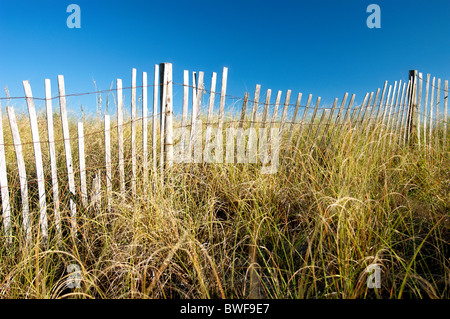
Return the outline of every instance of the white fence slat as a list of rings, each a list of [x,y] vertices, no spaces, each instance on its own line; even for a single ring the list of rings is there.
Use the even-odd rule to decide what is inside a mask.
[[[55,142],[54,134],[53,113],[52,107],[51,88],[51,84],[50,79],[45,79],[45,86],[46,106],[47,128],[48,138],[49,152],[51,172],[52,184],[53,204],[55,223],[56,235],[59,240],[62,238],[61,221],[60,205],[58,183],[58,178],[56,157]]]
[[[152,148],[153,170],[153,174],[156,179],[157,173],[157,126],[158,120],[157,122],[158,104],[158,95],[159,73],[159,65],[156,64],[154,67],[154,71],[153,94],[153,113],[152,136]]]
[[[124,150],[123,127],[123,99],[122,80],[118,78],[116,82],[117,98],[117,121],[118,143],[118,158],[119,166],[120,190],[121,196],[125,197],[125,181],[124,158]]]
[[[47,243],[48,237],[48,227],[46,202],[45,185],[45,180],[43,167],[42,154],[39,135],[36,112],[34,102],[32,95],[31,87],[28,81],[23,81],[23,85],[27,103],[29,114],[35,159],[36,171],[38,187],[39,205],[40,209],[39,216],[39,222],[41,230],[42,241]]]
[[[73,167],[73,163],[71,149],[69,128],[67,111],[66,107],[65,88],[64,79],[63,75],[58,75],[59,98],[62,126],[65,153],[68,176],[69,192],[71,193],[70,200],[71,227],[71,232],[72,236],[75,236],[77,232],[76,221],[76,203],[74,199],[76,195],[74,174]]]
[[[26,243],[29,244],[31,241],[31,234],[30,215],[28,193],[28,188],[26,172],[25,164],[23,156],[22,146],[18,127],[13,107],[7,107],[8,118],[9,120],[13,143],[14,145],[18,170],[21,193],[22,209],[22,217],[23,227],[25,234]]]
[[[142,162],[143,160],[143,191],[146,197],[148,190],[147,186],[148,184],[148,92],[147,88],[148,84],[147,77],[147,73],[143,71],[142,76],[142,139],[143,157]]]
[[[11,209],[9,195],[8,182],[6,162],[5,153],[4,139],[3,132],[3,118],[1,109],[0,105],[0,183],[2,203],[2,213],[4,230],[8,246],[12,243],[11,215]]]
[[[132,70],[131,100],[131,164],[132,168],[131,185],[131,194],[133,198],[136,196],[137,187],[136,186],[136,177],[137,179],[136,172],[137,165],[136,140],[136,114],[137,110],[136,103],[136,70],[134,67]]]
[[[86,175],[85,153],[84,132],[84,127],[83,122],[78,122],[77,128],[78,130],[78,144],[79,156],[80,182],[81,200],[84,207],[87,208],[88,204],[87,186]]]
[[[105,146],[105,155],[106,177],[106,187],[107,207],[109,213],[111,210],[112,182],[112,174],[111,151],[111,136],[110,119],[110,115],[105,114],[104,119],[104,134],[105,138],[104,142]]]

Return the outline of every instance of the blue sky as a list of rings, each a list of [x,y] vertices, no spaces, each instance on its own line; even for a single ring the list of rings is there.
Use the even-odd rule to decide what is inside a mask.
[[[227,94],[242,97],[247,90],[252,97],[256,84],[261,84],[263,93],[268,89],[284,91],[292,89],[294,102],[297,93],[320,95],[324,104],[331,104],[335,97],[341,98],[345,92],[356,93],[356,103],[361,102],[366,92],[374,91],[386,81],[406,80],[410,68],[448,80],[450,72],[450,0],[385,0],[243,1],[157,1],[39,0],[0,0],[0,97],[5,97],[4,86],[8,87],[11,96],[23,96],[22,80],[29,80],[35,96],[44,97],[44,78],[52,79],[52,95],[57,95],[57,74],[65,75],[67,94],[95,91],[93,78],[99,89],[108,89],[115,78],[122,78],[125,87],[131,84],[131,68],[137,68],[139,85],[142,70],[148,72],[151,84],[154,65],[161,62],[173,62],[174,82],[182,83],[183,70],[204,71],[208,88],[212,71],[218,72],[218,88],[223,65],[229,68]],[[373,2],[381,7],[381,29],[369,29],[366,24],[367,6]],[[81,29],[68,29],[66,7],[73,2],[81,7]],[[71,98],[68,105],[76,112],[82,103],[86,111],[95,110],[95,96]],[[178,102],[182,92],[180,88],[175,88]],[[179,113],[180,107],[177,102],[175,112]]]

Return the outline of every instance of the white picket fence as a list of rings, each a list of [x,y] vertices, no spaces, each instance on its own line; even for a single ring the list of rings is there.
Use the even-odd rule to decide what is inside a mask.
[[[426,79],[416,71],[411,71],[408,83],[395,82],[393,86],[385,82],[383,88],[366,94],[361,105],[354,107],[354,93],[347,104],[349,93],[345,94],[339,106],[337,97],[331,108],[320,107],[321,97],[317,98],[311,115],[312,94],[308,95],[306,105],[301,107],[302,93],[298,93],[295,104],[291,104],[291,90],[286,90],[285,101],[281,103],[282,90],[277,92],[275,102],[271,103],[271,89],[266,90],[264,102],[260,102],[261,86],[257,84],[252,101],[245,93],[239,120],[224,122],[228,69],[223,67],[217,122],[214,116],[217,74],[212,73],[210,90],[205,89],[204,72],[192,73],[192,84],[189,83],[189,71],[184,71],[182,84],[175,84],[172,79],[172,63],[155,64],[153,85],[148,85],[146,72],[142,72],[142,118],[137,118],[137,69],[132,69],[131,90],[131,156],[130,197],[134,198],[137,194],[138,166],[142,165],[142,179],[164,182],[164,171],[176,163],[193,161],[202,163],[202,150],[216,148],[216,154],[223,154],[222,133],[226,124],[242,129],[248,123],[250,135],[257,129],[276,128],[278,135],[283,137],[284,147],[302,147],[301,140],[306,136],[311,142],[309,151],[322,144],[327,136],[331,142],[342,133],[343,127],[347,125],[358,138],[367,141],[370,127],[378,123],[383,124],[378,137],[389,136],[389,143],[393,143],[392,136],[402,136],[396,142],[404,146],[414,138],[418,146],[432,148],[432,141],[442,141],[442,147],[446,147],[448,115],[448,81],[444,81],[444,89],[441,88],[441,80],[427,75]],[[71,195],[69,200],[70,232],[74,237],[77,233],[77,209],[101,205],[101,184],[105,185],[106,209],[110,212],[112,203],[113,183],[111,144],[111,115],[104,114],[104,168],[95,172],[89,197],[88,193],[84,127],[83,122],[79,122],[77,127],[79,187],[75,181],[74,164],[67,110],[64,76],[58,75],[58,96],[61,120],[68,183],[67,188]],[[55,142],[51,88],[51,80],[45,79],[45,98],[48,141],[40,142],[38,123],[31,87],[28,81],[23,82],[31,129],[39,203],[39,231],[42,242],[47,242],[49,234],[43,157],[41,143],[48,143],[52,190],[51,201],[56,238],[62,237],[60,194],[58,182],[57,156]],[[13,107],[7,106],[7,112],[19,175],[21,206],[13,212],[11,207],[3,128],[3,124],[0,120],[0,178],[3,225],[6,240],[10,245],[14,237],[12,233],[12,214],[21,213],[23,230],[28,244],[32,239],[32,220],[28,190],[28,179],[18,124]],[[119,189],[114,191],[127,196],[124,144],[124,104],[122,80],[116,79],[118,165]],[[181,129],[178,155],[174,154],[173,85],[183,86]],[[202,94],[208,94],[204,147],[201,121]],[[137,154],[136,137],[137,123],[141,123],[142,133],[141,154]],[[153,88],[153,105],[152,116],[148,114],[148,87]],[[192,88],[192,110],[189,124],[189,92]],[[148,183],[142,183],[143,194],[152,191]],[[150,155],[149,144],[148,120],[152,122]],[[294,107],[292,117],[288,121],[289,107]],[[211,146],[211,138],[218,133],[220,138],[213,139],[216,144]],[[247,119],[247,108],[251,104],[251,118]],[[440,114],[442,92],[444,104],[443,114]],[[304,109],[302,119],[297,119],[300,109]],[[427,82],[423,99],[423,81]],[[273,109],[272,117],[268,117],[271,105]],[[223,159],[215,156],[216,162],[221,163]],[[278,110],[283,103],[280,120]],[[258,112],[261,104],[263,113]],[[138,158],[142,159],[142,163],[137,162]]]

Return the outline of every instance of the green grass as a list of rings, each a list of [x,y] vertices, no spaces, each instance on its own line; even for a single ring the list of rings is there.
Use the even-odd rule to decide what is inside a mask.
[[[381,126],[370,127],[367,142],[362,135],[345,127],[332,140],[329,134],[311,151],[311,142],[304,131],[298,147],[281,148],[280,167],[276,174],[261,175],[259,166],[254,164],[177,164],[166,172],[164,186],[150,173],[149,193],[143,194],[143,181],[138,179],[138,193],[135,199],[122,200],[119,194],[114,194],[110,213],[105,207],[103,124],[95,119],[86,120],[85,129],[88,188],[97,169],[103,169],[102,209],[78,207],[78,235],[74,239],[69,235],[68,190],[60,123],[55,115],[60,192],[62,197],[63,241],[56,240],[53,219],[50,170],[47,144],[43,143],[44,162],[46,170],[50,240],[46,247],[39,245],[39,228],[37,224],[37,185],[29,180],[33,217],[33,243],[25,246],[20,213],[20,192],[13,146],[6,146],[8,173],[13,212],[13,246],[8,248],[2,231],[0,238],[0,298],[247,298],[254,295],[263,298],[448,298],[450,281],[449,263],[450,203],[450,142],[444,148],[442,136],[430,149],[415,144],[415,136],[407,147],[397,143],[400,136],[394,134],[390,145],[388,133],[384,132],[382,140],[378,140]],[[381,289],[367,289],[365,267],[376,262],[381,266]],[[66,288],[68,264],[80,265],[82,273],[81,288],[72,289]],[[116,129],[112,127],[113,189],[118,190]],[[130,129],[128,124],[125,129],[127,190],[131,174]],[[34,161],[31,143],[24,147],[28,176],[34,175]],[[19,119],[22,142],[31,141],[28,119]],[[3,118],[5,143],[11,143],[8,121]],[[45,118],[41,117],[39,122],[42,141],[46,139]],[[72,144],[76,168],[78,155],[75,139]],[[71,133],[76,138],[76,125],[71,121]],[[140,130],[137,135],[137,145],[141,145]]]

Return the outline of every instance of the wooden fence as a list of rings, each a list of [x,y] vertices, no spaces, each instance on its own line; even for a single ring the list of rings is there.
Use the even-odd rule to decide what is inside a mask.
[[[0,178],[3,226],[6,240],[10,245],[16,236],[12,231],[12,215],[21,214],[23,232],[27,243],[32,240],[32,213],[39,211],[38,235],[45,244],[49,238],[48,205],[52,207],[55,237],[62,238],[62,214],[70,214],[70,232],[74,237],[77,233],[77,211],[89,207],[100,207],[103,193],[106,200],[106,210],[111,211],[112,193],[121,194],[123,199],[136,197],[139,171],[143,180],[152,182],[142,184],[144,194],[154,190],[156,184],[164,184],[164,173],[176,163],[223,162],[223,130],[227,127],[249,130],[248,144],[235,146],[249,150],[252,146],[251,140],[256,128],[275,130],[283,151],[287,152],[294,148],[310,152],[325,144],[329,148],[331,143],[345,132],[351,132],[350,138],[367,143],[375,134],[369,128],[378,127],[376,139],[384,144],[419,147],[426,147],[429,151],[436,147],[447,147],[448,121],[448,81],[443,82],[427,74],[426,78],[416,71],[410,71],[408,82],[399,81],[389,86],[387,81],[374,92],[366,93],[360,106],[354,106],[356,96],[345,93],[341,102],[336,98],[331,107],[320,107],[321,97],[317,97],[314,103],[311,93],[307,96],[306,104],[302,106],[303,93],[297,93],[295,103],[291,103],[292,90],[287,90],[282,103],[282,91],[278,91],[272,104],[272,91],[267,89],[264,101],[260,101],[261,86],[257,84],[252,100],[247,92],[242,100],[227,95],[227,68],[223,68],[220,91],[216,91],[217,73],[212,74],[210,88],[206,88],[204,72],[193,72],[190,84],[188,71],[184,71],[182,85],[172,81],[172,63],[155,64],[153,84],[148,85],[146,72],[142,72],[142,85],[138,87],[136,69],[132,70],[131,88],[131,120],[124,123],[124,101],[122,79],[116,81],[117,114],[115,127],[111,128],[111,116],[105,113],[103,120],[103,130],[95,133],[103,137],[104,165],[96,168],[88,184],[85,148],[85,128],[83,122],[78,122],[76,138],[70,136],[66,97],[64,76],[58,76],[58,97],[52,97],[50,79],[45,79],[46,133],[40,134],[34,100],[29,82],[23,81],[24,92],[28,110],[35,165],[32,179],[26,168],[19,127],[13,107],[7,106],[7,115],[11,132],[12,144],[8,145],[4,140],[3,121],[0,121]],[[20,205],[12,205],[10,198],[9,174],[7,170],[6,146],[13,146],[20,186]],[[66,172],[58,172],[58,159],[61,154],[57,154],[52,103],[56,98],[59,103]],[[131,125],[131,176],[125,174],[124,125]],[[111,129],[117,129],[118,163],[118,189],[113,189],[113,160],[111,134]],[[181,86],[183,91],[181,121],[175,121],[173,107],[173,86]],[[225,108],[227,98],[238,104],[243,101],[239,119],[226,120]],[[68,212],[63,212],[60,207],[60,186],[70,193]],[[29,198],[29,180],[37,184],[37,203],[32,202],[36,197]],[[50,170],[51,192],[46,192],[46,182],[44,168],[49,166]],[[148,105],[148,87],[153,89],[153,110],[150,116]],[[77,140],[78,160],[74,161],[71,140]],[[142,133],[142,145],[138,149],[136,139],[138,123]],[[215,156],[211,158],[201,156],[203,151],[215,148]],[[206,115],[202,110],[202,100],[209,96]],[[48,157],[43,161],[42,143],[48,147]],[[219,97],[218,114],[214,115],[216,93]],[[67,176],[67,185],[59,185],[61,175]],[[203,128],[202,119],[207,119],[203,148]],[[191,90],[192,111],[189,118],[189,94]],[[142,106],[142,116],[137,118],[139,102]],[[142,90],[140,100],[135,99],[138,88]],[[180,136],[174,136],[174,129],[179,129]],[[40,136],[46,135],[47,141],[41,141]],[[150,120],[152,129],[149,134],[148,125]],[[174,151],[175,139],[179,151]],[[80,179],[76,184],[75,171]],[[230,158],[234,159],[234,147]],[[269,134],[269,141],[275,137]],[[104,193],[100,190],[105,184]]]

